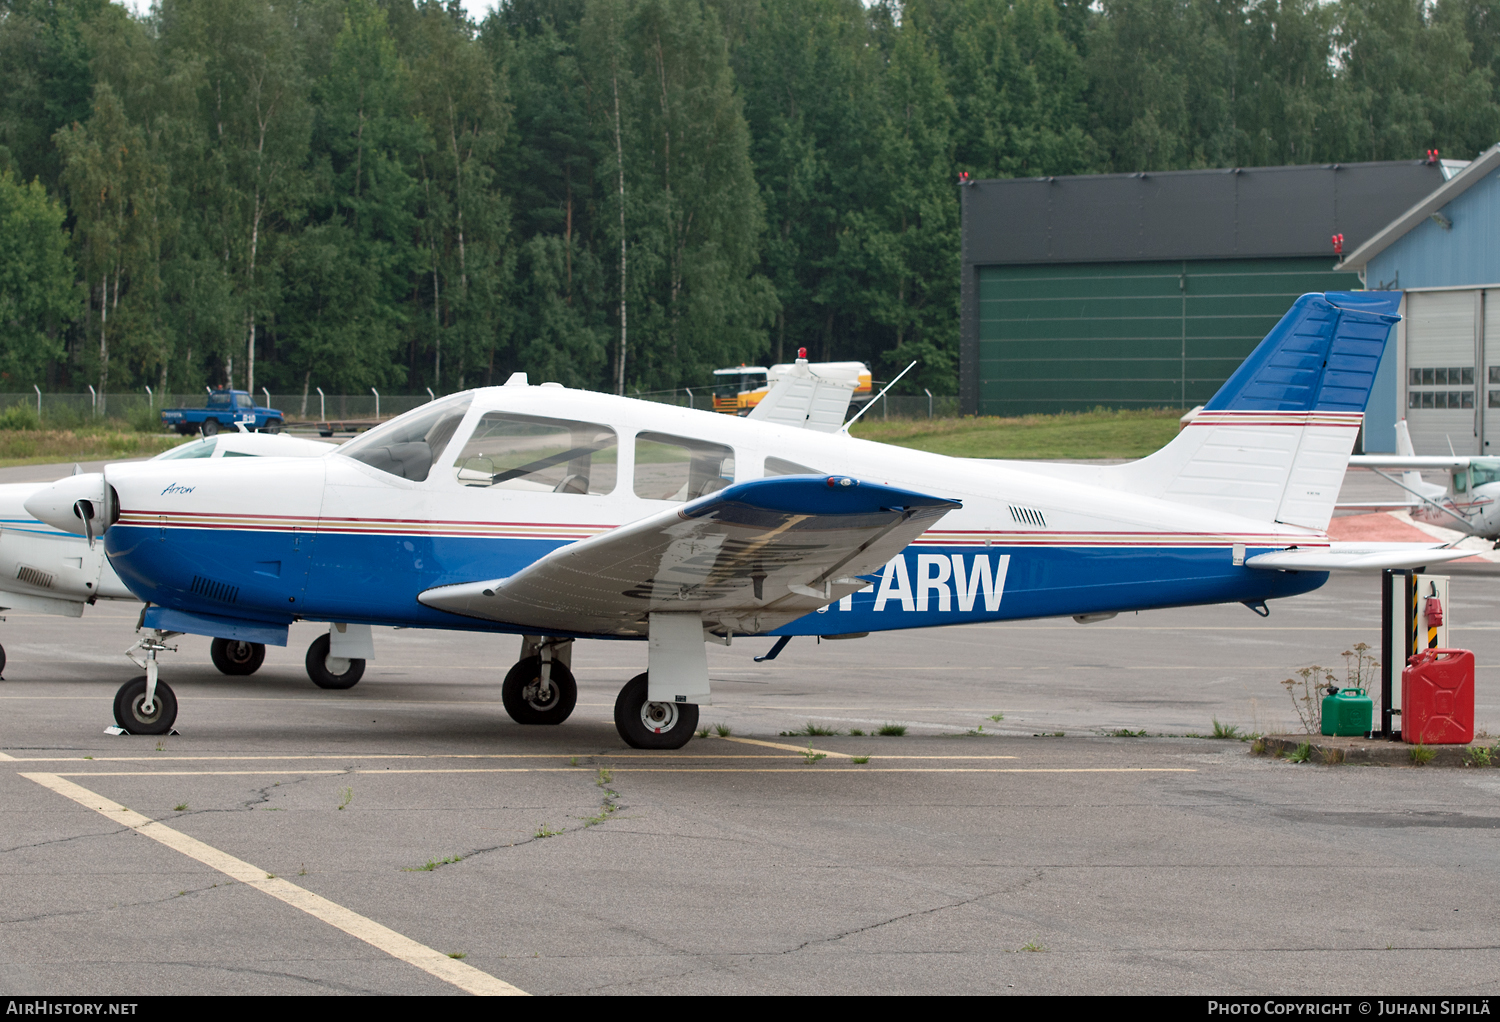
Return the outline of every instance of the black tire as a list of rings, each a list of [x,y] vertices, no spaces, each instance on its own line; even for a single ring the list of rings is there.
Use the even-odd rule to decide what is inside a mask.
[[[633,678],[622,688],[615,703],[614,716],[618,733],[627,744],[637,749],[680,749],[688,743],[698,726],[699,709],[697,704],[679,703],[648,703],[648,674],[643,673]]]
[[[230,676],[247,676],[256,672],[265,660],[265,648],[264,644],[215,637],[211,643],[210,652],[212,662],[221,673]]]
[[[264,433],[278,434],[282,431],[283,425],[283,420],[279,418],[269,418],[260,431]]]
[[[212,437],[218,434],[220,430],[220,424],[217,419],[209,418],[204,420],[200,427],[201,434],[205,437]]]
[[[331,644],[329,634],[323,634],[310,645],[305,661],[307,673],[313,682],[320,688],[340,690],[351,688],[361,679],[365,668],[365,659],[348,658],[348,668],[341,674],[333,674],[327,664]]]
[[[144,701],[147,679],[142,675],[127,681],[117,692],[114,702],[114,716],[117,724],[130,734],[160,735],[169,733],[176,719],[178,707],[175,695],[170,687],[159,679],[156,686],[154,712],[148,716],[140,711]]]
[[[0,675],[3,675],[4,667],[6,663],[6,656],[2,645],[0,648]],[[0,680],[4,680],[1,677]]]
[[[502,702],[509,716],[519,725],[559,725],[568,718],[576,705],[577,693],[576,681],[567,667],[556,661],[551,664],[550,679],[552,691],[550,699],[544,703],[537,701],[535,696],[540,679],[541,660],[538,655],[520,661],[510,669],[502,685]]]

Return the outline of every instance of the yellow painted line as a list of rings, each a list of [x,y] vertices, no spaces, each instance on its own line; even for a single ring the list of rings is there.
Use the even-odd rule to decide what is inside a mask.
[[[211,846],[94,793],[55,774],[23,773],[25,777],[110,819],[310,915],[386,953],[474,995],[526,995],[521,989],[417,942],[348,909]]]
[[[132,762],[166,763],[171,762],[300,762],[334,760],[354,765],[369,760],[488,759],[500,760],[565,759],[591,759],[613,763],[640,760],[777,760],[801,758],[806,752],[805,747],[798,747],[797,755],[661,753],[646,754],[624,753],[457,754],[407,755],[383,754],[361,755],[202,756],[36,757],[12,757],[0,752],[0,760],[24,763],[92,762],[97,763]],[[1019,757],[1007,755],[894,755],[880,754],[880,759],[917,760],[1009,760]]]
[[[263,776],[282,774],[394,775],[417,774],[487,774],[572,772],[593,773],[592,768],[475,767],[471,768],[438,768],[360,769],[349,771],[301,771],[279,770],[242,771],[78,771],[36,776],[75,777],[136,777]],[[999,773],[1022,774],[1037,773],[1056,774],[1097,773],[1176,773],[1197,772],[1197,768],[1031,768],[965,767],[873,767],[868,770],[837,770],[837,774],[894,772],[907,773]],[[616,765],[611,768],[618,773],[657,772],[672,773],[808,773],[808,769],[792,767],[637,767]]]
[[[812,746],[799,746],[738,737],[725,736],[721,740],[770,748],[785,751],[804,753]],[[853,754],[825,750],[811,749],[812,752],[828,756],[852,758]]]

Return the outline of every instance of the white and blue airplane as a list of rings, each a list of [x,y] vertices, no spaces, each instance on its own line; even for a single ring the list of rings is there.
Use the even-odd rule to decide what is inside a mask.
[[[1421,566],[1466,555],[1432,545],[1331,543],[1326,531],[1396,310],[1396,297],[1379,291],[1303,295],[1187,428],[1162,450],[1130,465],[1094,466],[963,460],[859,440],[815,413],[815,394],[799,407],[773,392],[759,417],[738,418],[511,378],[507,385],[450,395],[383,424],[321,459],[134,463],[60,481],[25,502],[28,512],[62,530],[102,532],[110,561],[127,587],[150,605],[143,616],[146,674],[123,685],[114,702],[117,722],[130,733],[164,733],[176,718],[176,698],[157,673],[156,655],[175,632],[284,645],[294,620],[332,621],[307,658],[336,680],[364,653],[372,624],[519,634],[522,656],[501,685],[505,709],[521,724],[561,724],[576,704],[570,644],[580,638],[645,641],[648,669],[621,688],[614,713],[620,737],[636,748],[681,748],[711,696],[704,642],[775,636],[774,656],[792,636],[854,637],[877,630],[1063,616],[1089,623],[1133,610],[1239,601],[1264,616],[1268,601],[1316,590],[1333,570]],[[778,388],[812,385],[789,377]]]

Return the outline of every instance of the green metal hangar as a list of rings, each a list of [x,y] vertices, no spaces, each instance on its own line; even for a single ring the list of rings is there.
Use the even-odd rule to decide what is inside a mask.
[[[966,414],[1015,415],[1113,407],[1192,407],[1206,401],[1302,293],[1362,286],[1352,269],[1335,270],[1338,247],[1351,252],[1439,187],[1453,168],[1437,160],[975,181],[962,185],[961,408]],[[1386,403],[1395,406],[1394,373],[1388,374]]]
[[[1500,455],[1500,145],[1488,150],[1359,246],[1346,246],[1347,256],[1337,270],[1356,271],[1369,288],[1402,290],[1402,321],[1396,328],[1395,360],[1390,370],[1397,387],[1385,418],[1406,417],[1417,454],[1440,455],[1455,453]],[[1373,403],[1366,424],[1366,438],[1372,437],[1377,413]]]

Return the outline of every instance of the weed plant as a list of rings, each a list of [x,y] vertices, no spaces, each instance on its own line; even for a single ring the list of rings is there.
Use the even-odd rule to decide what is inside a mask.
[[[1215,739],[1238,739],[1242,737],[1239,726],[1221,724],[1216,718],[1212,718],[1213,733],[1211,737]]]
[[[877,734],[881,736],[904,736],[907,731],[907,726],[898,724],[888,723],[878,727]]]
[[[1472,746],[1465,750],[1464,761],[1465,765],[1471,767],[1489,767],[1494,765],[1494,751],[1491,747],[1479,746]]]
[[[1286,755],[1288,762],[1297,763],[1305,763],[1310,760],[1312,753],[1311,743],[1303,742],[1294,750]]]
[[[1427,747],[1419,742],[1409,750],[1409,756],[1411,761],[1414,766],[1419,766],[1424,765],[1432,761],[1436,755],[1436,750]]]

